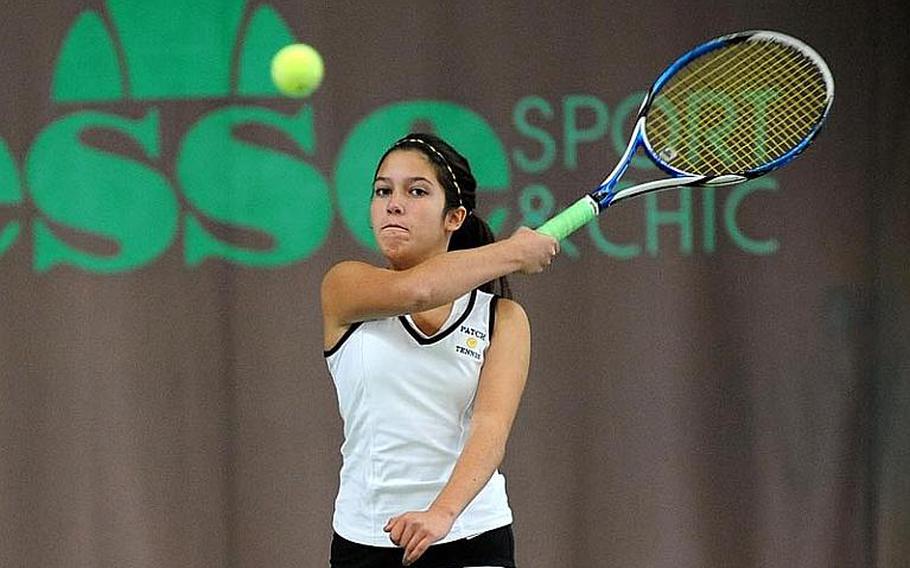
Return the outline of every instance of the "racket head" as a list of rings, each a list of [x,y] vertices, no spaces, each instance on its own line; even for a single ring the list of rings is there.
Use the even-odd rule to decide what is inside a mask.
[[[642,124],[640,138],[645,152],[662,170],[675,177],[698,177],[698,184],[731,183],[763,175],[792,161],[816,138],[829,114],[834,97],[834,80],[828,66],[818,53],[803,42],[779,32],[757,30],[726,35],[704,43],[679,58],[664,71],[651,87],[639,113]]]

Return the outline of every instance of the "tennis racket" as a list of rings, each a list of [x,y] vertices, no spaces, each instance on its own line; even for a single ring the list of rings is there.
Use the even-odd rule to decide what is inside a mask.
[[[652,85],[640,107],[629,144],[614,169],[597,188],[542,225],[538,231],[561,240],[593,219],[608,207],[623,200],[671,188],[732,185],[763,175],[787,164],[807,148],[819,132],[830,111],[834,95],[834,82],[830,70],[819,54],[801,41],[781,33],[766,31],[748,31],[719,37],[700,45],[673,62]],[[617,191],[617,185],[639,147],[669,177],[640,184]]]

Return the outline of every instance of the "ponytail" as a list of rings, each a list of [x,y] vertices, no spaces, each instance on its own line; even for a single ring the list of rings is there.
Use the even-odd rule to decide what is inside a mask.
[[[451,235],[448,251],[464,250],[479,247],[495,242],[495,236],[486,222],[474,213],[470,213],[465,219],[460,228]],[[501,297],[511,299],[512,295],[510,286],[506,277],[502,276],[486,283],[478,287],[482,291],[497,295]]]

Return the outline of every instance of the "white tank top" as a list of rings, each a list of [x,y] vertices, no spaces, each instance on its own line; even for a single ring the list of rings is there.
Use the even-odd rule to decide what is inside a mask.
[[[457,299],[446,322],[432,337],[422,333],[408,315],[354,323],[332,349],[324,353],[337,393],[340,412],[344,423],[343,463],[333,522],[335,532],[353,542],[373,546],[394,547],[383,528],[390,518],[408,511],[426,510],[447,482],[467,440],[479,376],[493,328],[496,298],[486,292],[474,291]],[[503,476],[497,471],[454,523],[451,531],[439,544],[468,537],[512,523]]]

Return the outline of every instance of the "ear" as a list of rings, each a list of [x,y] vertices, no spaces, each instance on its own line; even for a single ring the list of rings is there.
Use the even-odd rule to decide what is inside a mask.
[[[466,207],[460,206],[447,212],[445,218],[445,229],[449,232],[455,232],[462,226],[467,216]]]

